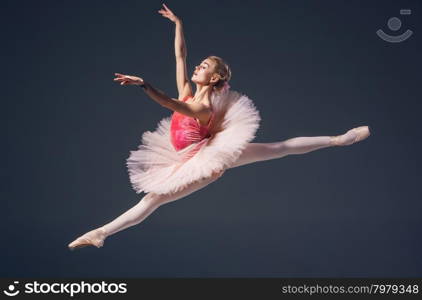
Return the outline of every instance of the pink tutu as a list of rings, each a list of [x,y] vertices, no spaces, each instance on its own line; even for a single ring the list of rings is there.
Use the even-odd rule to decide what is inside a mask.
[[[210,100],[213,113],[213,117],[207,128],[209,133],[199,141],[192,143],[178,151],[172,142],[171,127],[171,117],[166,117],[160,121],[155,132],[147,131],[142,134],[142,142],[137,151],[131,151],[126,163],[128,168],[129,176],[132,186],[138,194],[142,192],[149,193],[164,194],[173,193],[181,190],[192,182],[211,176],[213,172],[220,171],[228,167],[236,161],[248,143],[254,139],[261,119],[258,111],[251,100],[247,96],[231,90],[227,90],[221,93],[213,93]]]

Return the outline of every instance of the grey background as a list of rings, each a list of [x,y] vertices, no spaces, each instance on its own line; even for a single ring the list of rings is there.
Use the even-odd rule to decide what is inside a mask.
[[[263,120],[254,142],[275,142],[298,136],[337,135],[357,126],[370,124],[373,134],[366,140],[348,147],[327,148],[303,155],[295,155],[231,169],[219,180],[187,197],[161,207],[142,223],[109,237],[102,248],[88,247],[71,252],[66,245],[83,233],[110,221],[137,203],[142,198],[131,189],[125,164],[130,150],[136,150],[143,132],[155,129],[158,122],[172,113],[150,99],[137,87],[119,85],[112,81],[115,72],[140,76],[171,96],[177,97],[174,52],[174,24],[157,13],[161,1],[2,1],[1,5],[3,74],[2,79],[3,164],[2,171],[0,276],[103,277],[353,277],[421,276],[421,149],[420,132],[422,4],[418,1],[291,1],[173,1],[165,3],[184,21],[190,76],[195,65],[209,54],[222,56],[233,69],[232,88],[248,95],[260,111]],[[379,28],[390,34],[399,34],[410,28],[415,33],[409,40],[396,44],[384,42],[375,33]],[[402,20],[402,28],[396,32],[389,31],[386,20],[395,16]],[[412,9],[412,16],[399,16],[401,8]]]

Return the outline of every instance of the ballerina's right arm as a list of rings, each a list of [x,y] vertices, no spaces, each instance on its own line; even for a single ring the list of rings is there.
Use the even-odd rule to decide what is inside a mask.
[[[164,3],[163,5],[164,9],[160,9],[158,12],[164,17],[169,19],[175,23],[175,40],[174,47],[175,45],[176,68],[176,77],[178,93],[179,93],[178,99],[181,100],[188,96],[192,96],[192,88],[187,75],[187,63],[186,65],[187,50],[183,30],[183,25],[181,20],[176,16],[173,13]]]

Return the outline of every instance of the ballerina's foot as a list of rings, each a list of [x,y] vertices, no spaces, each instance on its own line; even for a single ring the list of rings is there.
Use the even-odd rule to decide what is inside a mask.
[[[345,134],[331,137],[331,144],[334,146],[345,146],[350,145],[363,140],[367,138],[370,134],[369,126],[361,126],[348,130]]]
[[[93,230],[92,230],[79,237],[68,245],[69,249],[72,250],[85,247],[91,245],[96,247],[99,248],[103,246],[105,238],[106,238],[106,231],[102,228],[98,228]]]

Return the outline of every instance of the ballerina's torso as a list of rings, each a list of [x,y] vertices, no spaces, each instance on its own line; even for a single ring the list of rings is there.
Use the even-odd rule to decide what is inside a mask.
[[[180,150],[188,146],[193,143],[197,143],[205,138],[210,137],[209,128],[214,115],[213,111],[207,125],[201,125],[199,121],[195,118],[185,115],[175,111],[172,115],[170,129],[171,137],[171,141],[176,150]],[[181,100],[185,102],[190,98],[194,98],[191,96],[187,96]]]

